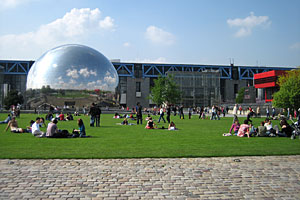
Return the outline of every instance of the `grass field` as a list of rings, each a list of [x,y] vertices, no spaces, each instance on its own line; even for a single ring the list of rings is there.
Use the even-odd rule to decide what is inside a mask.
[[[8,131],[4,131],[6,124],[0,124],[0,158],[102,158],[136,158],[169,157],[202,157],[225,156],[277,155],[291,155],[300,154],[300,139],[291,140],[290,138],[263,138],[259,137],[251,138],[239,138],[235,136],[223,137],[222,134],[229,131],[232,122],[232,118],[223,118],[219,121],[203,120],[199,120],[197,115],[190,119],[180,120],[178,116],[171,118],[179,129],[178,131],[159,130],[148,130],[144,129],[145,121],[143,121],[143,125],[123,126],[115,124],[120,123],[123,119],[113,119],[111,114],[106,114],[101,116],[101,127],[89,127],[89,116],[80,116],[84,121],[86,128],[87,135],[93,136],[90,138],[74,138],[62,139],[36,138],[29,133],[21,134],[15,134]],[[25,128],[31,119],[35,119],[38,115],[30,114],[22,114],[21,118],[17,119],[20,127]],[[57,123],[60,129],[67,129],[70,133],[73,128],[77,128],[76,120],[76,116],[74,121],[65,121]],[[262,119],[257,118],[252,120],[256,127]],[[0,119],[4,120],[8,114],[0,114]],[[167,124],[159,123],[159,127],[163,126],[167,127]],[[278,124],[278,121],[273,121],[273,125]],[[242,121],[246,118],[239,118]],[[158,115],[153,118],[158,119]],[[46,127],[41,129],[45,131]]]

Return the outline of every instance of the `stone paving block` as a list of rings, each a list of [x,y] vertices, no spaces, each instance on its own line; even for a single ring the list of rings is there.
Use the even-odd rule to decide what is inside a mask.
[[[0,160],[0,199],[114,199],[300,199],[300,156],[269,156],[265,157],[239,157],[211,158],[139,159],[118,159],[66,160],[62,159],[40,160],[19,160],[15,159],[5,160]],[[238,158],[242,161],[238,163],[233,160]]]

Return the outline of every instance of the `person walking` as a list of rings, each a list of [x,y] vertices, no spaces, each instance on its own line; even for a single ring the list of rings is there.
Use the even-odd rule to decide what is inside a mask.
[[[270,118],[270,116],[269,107],[267,105],[266,112],[266,117],[269,118]]]
[[[166,122],[164,118],[164,111],[163,107],[160,107],[160,111],[158,112],[160,112],[160,116],[158,122],[159,124],[160,122],[160,121],[162,118],[165,124]]]
[[[183,110],[184,108],[182,104],[179,109],[179,115],[180,119],[184,119],[184,114]]]

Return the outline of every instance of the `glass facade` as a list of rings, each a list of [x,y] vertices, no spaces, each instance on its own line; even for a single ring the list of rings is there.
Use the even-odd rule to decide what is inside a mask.
[[[176,83],[178,84],[182,94],[182,101],[181,103],[185,106],[211,106],[215,104],[220,104],[220,76],[219,72],[169,72],[169,74],[173,75]]]

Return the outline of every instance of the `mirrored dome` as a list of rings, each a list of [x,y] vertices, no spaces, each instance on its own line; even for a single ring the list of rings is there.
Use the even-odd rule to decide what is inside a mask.
[[[50,87],[52,89],[79,90],[91,90],[114,91],[118,84],[118,74],[111,62],[103,55],[99,52],[87,46],[75,44],[68,44],[51,49],[44,54],[34,63],[29,72],[27,78],[27,89],[40,89],[44,87]]]

